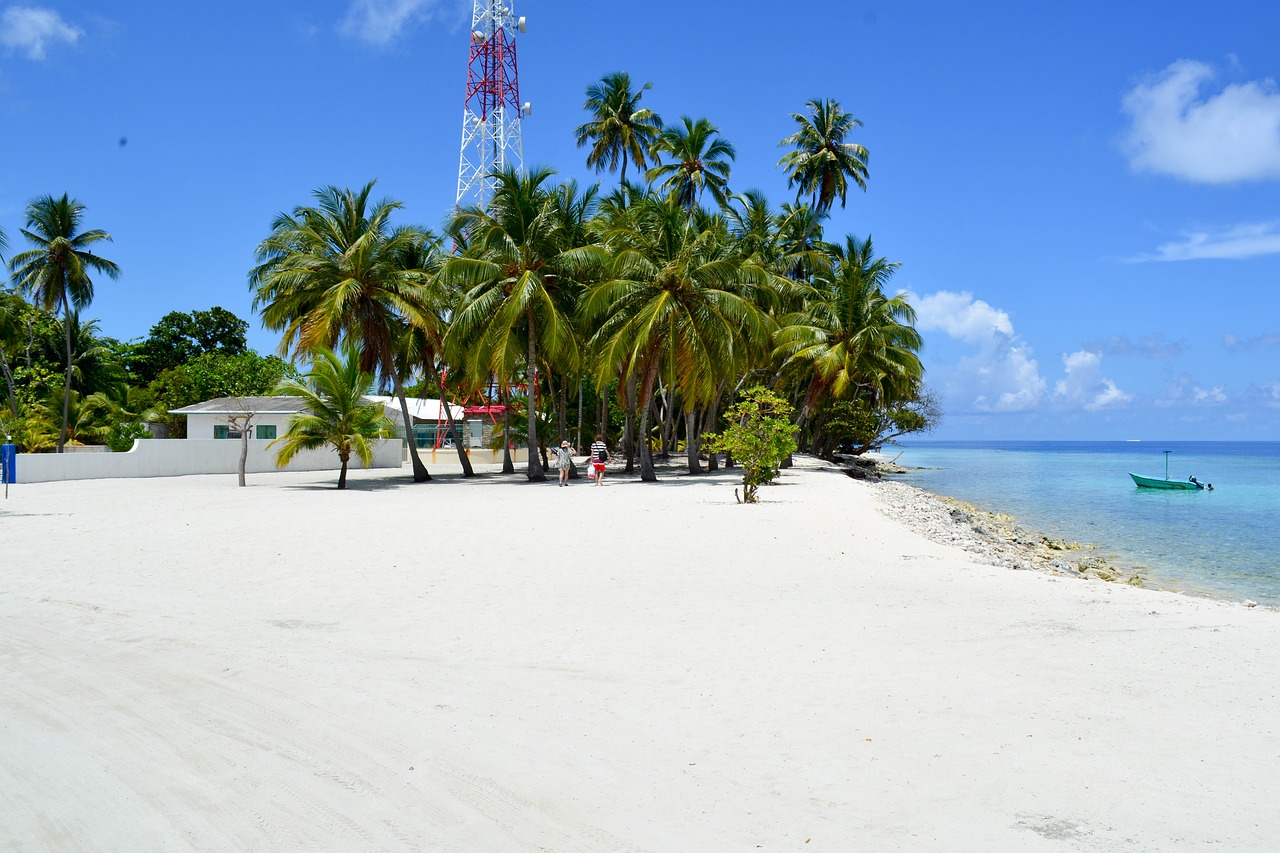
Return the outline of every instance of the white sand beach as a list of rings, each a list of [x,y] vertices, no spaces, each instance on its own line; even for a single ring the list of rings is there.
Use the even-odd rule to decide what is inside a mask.
[[[1280,612],[1123,586],[980,565],[972,554],[928,541],[877,511],[876,487],[804,459],[752,508],[734,504],[731,475],[667,478],[655,487],[610,475],[604,487],[524,484],[519,478],[444,476],[416,486],[402,472],[356,471],[345,493],[328,473],[258,474],[241,490],[233,475],[15,485],[0,512],[0,851],[354,850],[509,851],[849,851],[1276,850],[1280,828]]]

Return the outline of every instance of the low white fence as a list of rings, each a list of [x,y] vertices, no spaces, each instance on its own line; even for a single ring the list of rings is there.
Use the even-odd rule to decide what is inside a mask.
[[[126,453],[17,454],[14,474],[16,483],[28,483],[84,479],[158,477],[204,474],[235,474],[238,470],[242,442],[236,440],[141,439],[135,441],[132,449]],[[283,470],[275,465],[276,448],[267,449],[268,440],[250,439],[246,471],[250,473],[338,470],[340,465],[336,452],[331,448],[300,452]],[[397,438],[376,441],[372,468],[400,468],[402,455],[402,442]],[[349,467],[353,469],[364,468],[354,457]]]

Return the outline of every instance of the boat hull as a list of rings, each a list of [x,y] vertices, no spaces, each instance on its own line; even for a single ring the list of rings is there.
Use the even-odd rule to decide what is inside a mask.
[[[1130,472],[1130,476],[1138,487],[1171,490],[1198,490],[1203,487],[1189,481],[1172,480],[1144,477]]]

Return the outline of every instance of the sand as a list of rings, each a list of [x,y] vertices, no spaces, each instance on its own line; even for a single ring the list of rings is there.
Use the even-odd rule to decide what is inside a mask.
[[[877,511],[876,487],[804,459],[753,508],[733,503],[731,477],[670,477],[656,487],[610,476],[603,488],[528,484],[495,476],[412,485],[401,472],[356,471],[345,494],[323,473],[253,475],[243,490],[228,476],[16,485],[0,508],[0,846],[2,851],[348,850],[519,851],[921,850],[1273,850],[1280,835],[1280,612],[1160,592],[982,565],[971,554],[927,540]]]

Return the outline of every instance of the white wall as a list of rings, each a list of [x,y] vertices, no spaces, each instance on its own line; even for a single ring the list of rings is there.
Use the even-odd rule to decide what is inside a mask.
[[[210,414],[188,414],[187,419],[187,438],[197,440],[214,440],[214,426],[228,426],[227,416]],[[288,422],[294,416],[289,413],[260,413],[255,415],[249,429],[254,431],[260,425],[273,425],[277,427],[277,436],[283,436],[286,431]],[[232,441],[238,441],[238,439],[224,439]]]
[[[199,474],[232,474],[237,473],[241,448],[241,440],[217,440],[197,441],[166,439],[138,439],[127,453],[65,454],[47,453],[17,455],[15,469],[16,483],[27,483],[83,479],[157,477]],[[266,449],[270,441],[250,439],[246,471],[252,473],[274,472],[280,470],[298,471],[339,470],[340,464],[336,452],[331,448],[300,452],[285,469],[276,468],[275,462],[276,448]],[[372,468],[400,468],[402,456],[402,443],[398,438],[376,441]],[[358,460],[353,458],[350,469],[362,468]]]

